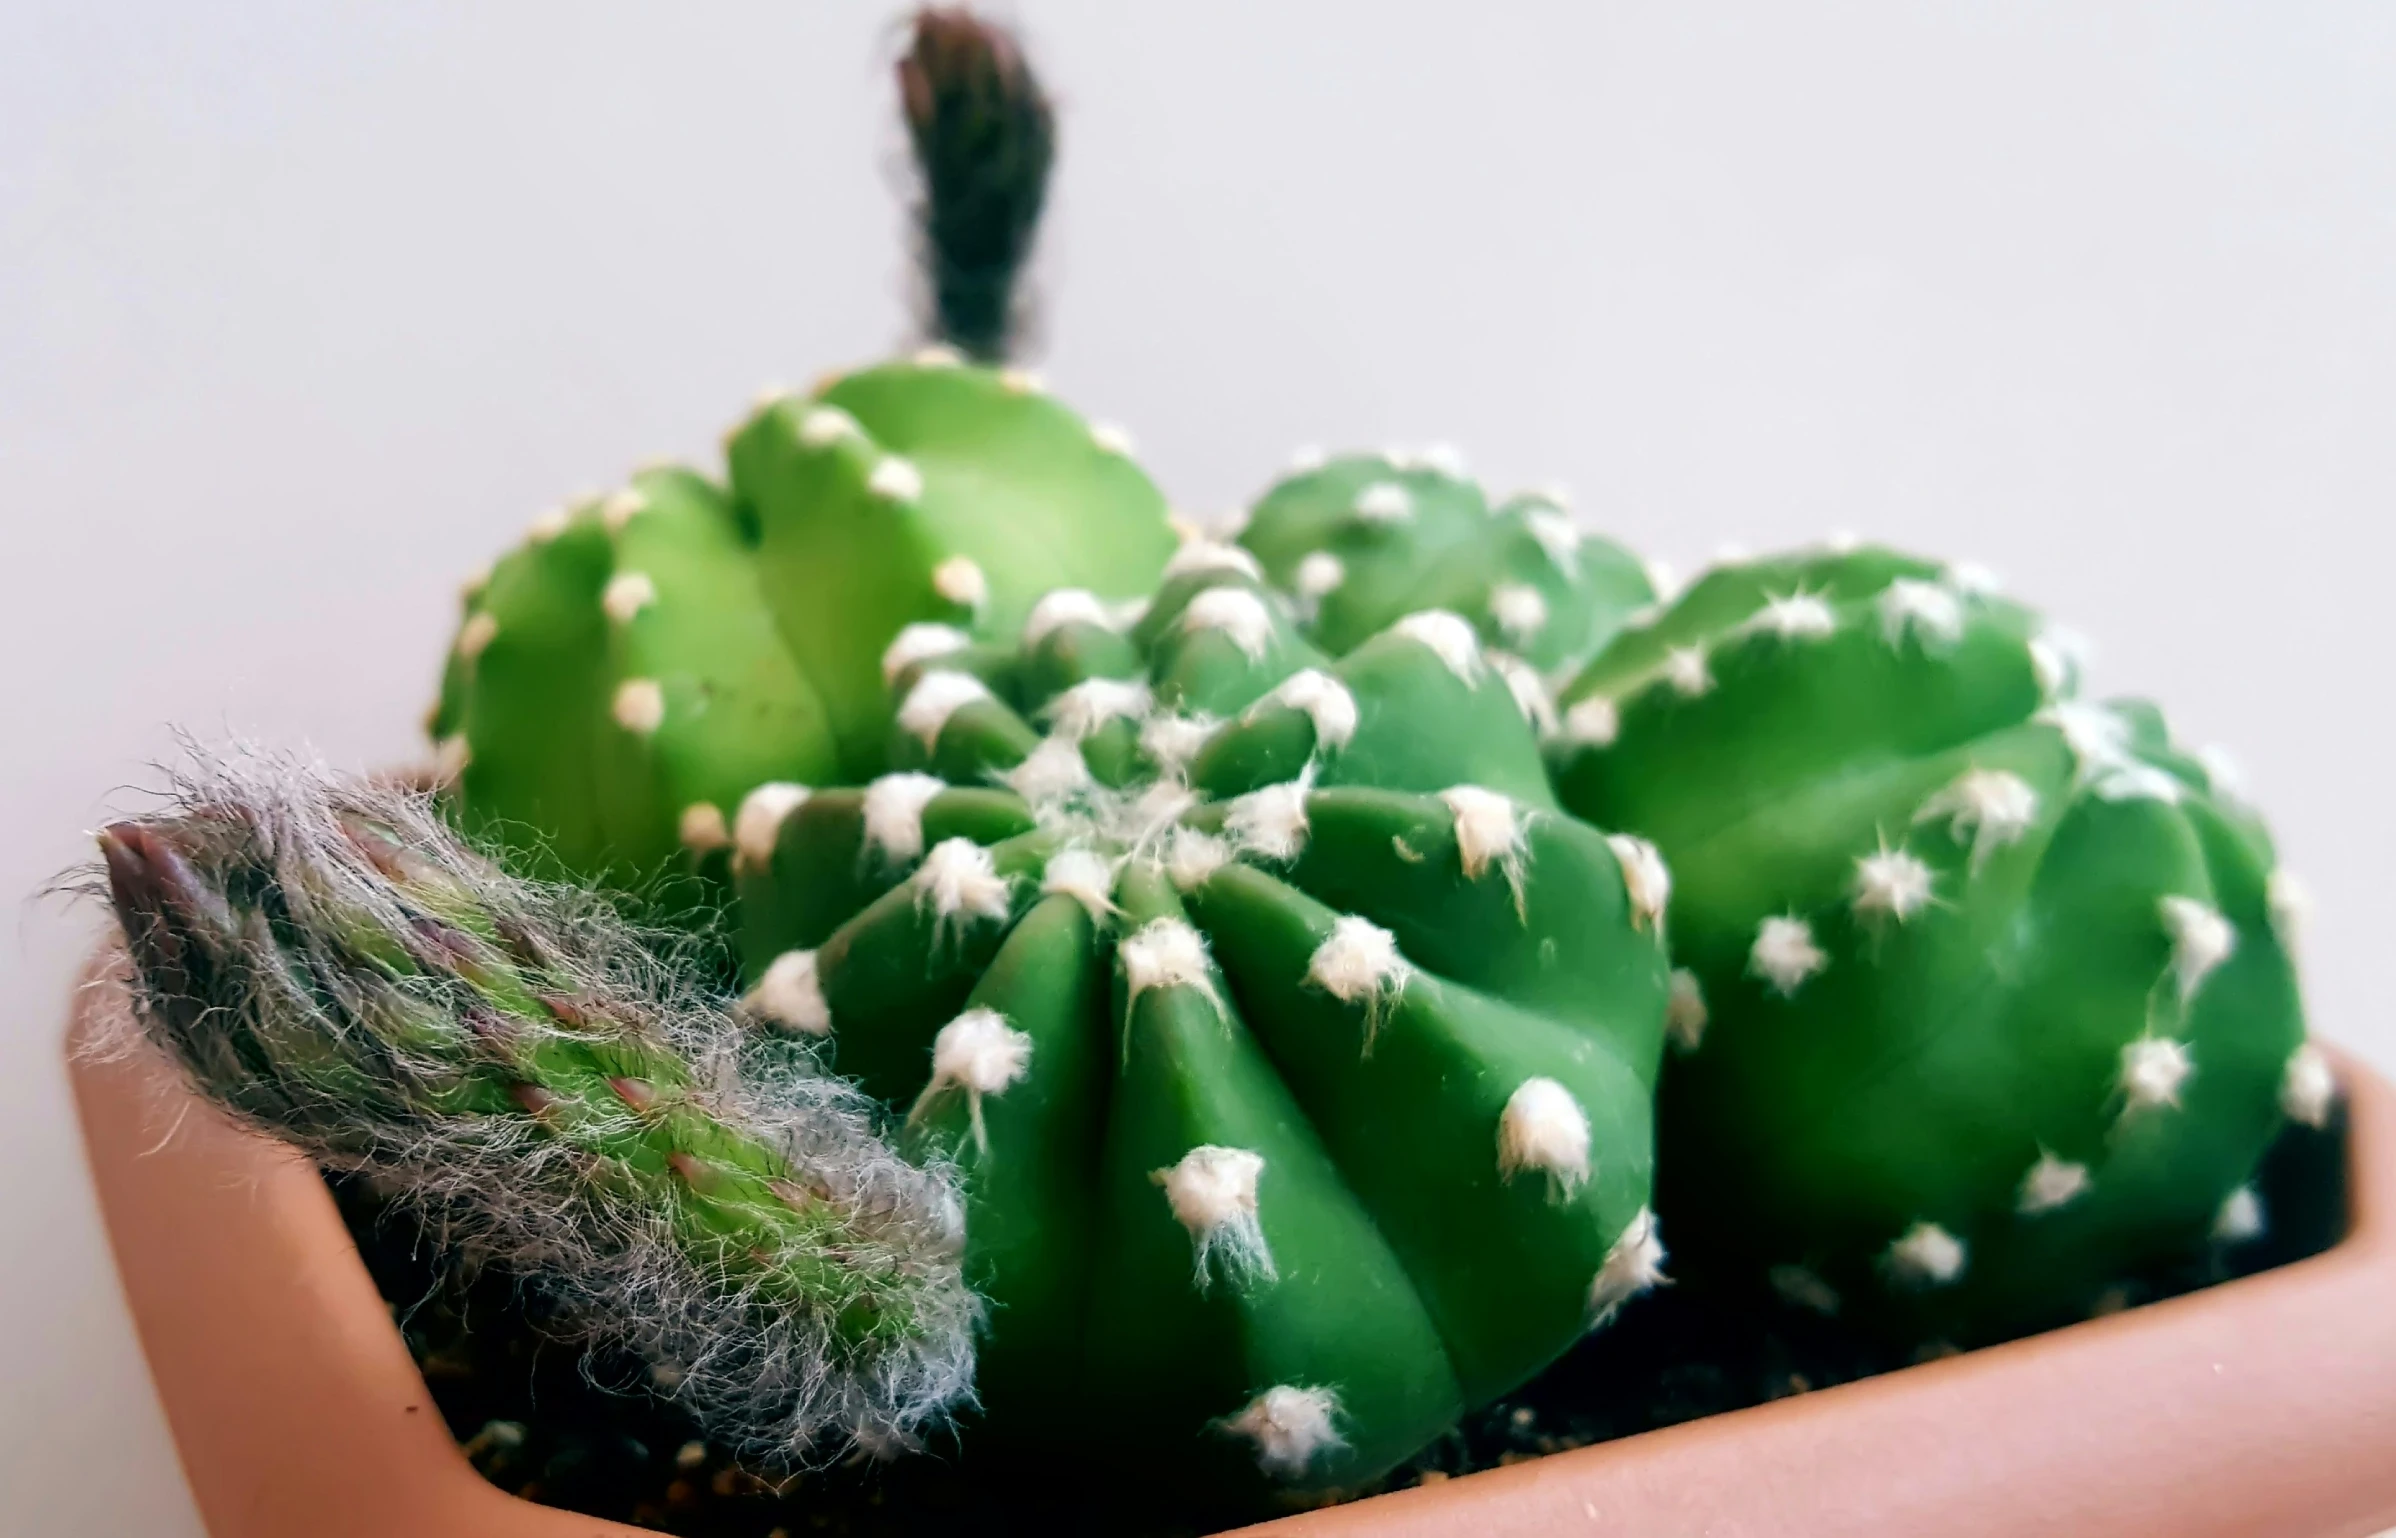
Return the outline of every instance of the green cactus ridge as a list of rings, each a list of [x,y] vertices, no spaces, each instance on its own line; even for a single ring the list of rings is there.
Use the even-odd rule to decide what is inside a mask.
[[[1983,1339],[2076,1316],[2139,1267],[2203,1245],[2251,1237],[2263,1217],[2246,1182],[2285,1115],[2319,1126],[2335,1091],[2323,1058],[2306,1044],[2287,934],[2293,901],[2262,825],[2202,759],[2176,749],[2151,706],[2081,701],[2070,650],[1975,574],[1871,549],[1813,551],[1716,568],[1664,611],[1620,633],[1561,695],[1562,730],[1550,748],[1560,800],[1575,813],[1650,838],[1671,866],[1674,957],[1659,1158],[1685,1272],[1770,1283],[1795,1302],[1959,1340]]]
[[[301,766],[251,756],[201,768],[170,812],[113,827],[101,836],[109,886],[125,937],[139,1035],[167,1052],[206,1095],[253,1125],[423,1208],[453,1240],[558,1298],[581,1326],[670,1370],[671,1392],[727,1445],[768,1466],[811,1461],[850,1443],[894,1449],[969,1390],[976,1303],[961,1274],[958,1193],[943,1171],[912,1168],[875,1135],[869,1103],[802,1053],[761,1049],[739,1022],[673,980],[673,962],[586,897],[505,877],[459,843],[421,797],[339,782]]]
[[[755,1017],[832,1043],[837,1067],[907,1114],[917,1144],[967,1171],[968,1271],[993,1304],[978,1376],[988,1436],[1089,1452],[1215,1493],[1349,1485],[1395,1464],[1477,1404],[1513,1388],[1657,1277],[1663,1250],[1648,1210],[1650,1090],[1661,1047],[1668,977],[1660,927],[1667,880],[1651,849],[1561,816],[1548,791],[1534,710],[1468,622],[1442,610],[1404,615],[1344,650],[1321,645],[1248,551],[1199,540],[1184,546],[1150,604],[1129,609],[1070,588],[1041,596],[1011,646],[940,628],[902,631],[885,659],[895,700],[885,773],[860,786],[761,785],[735,816],[734,876]]]

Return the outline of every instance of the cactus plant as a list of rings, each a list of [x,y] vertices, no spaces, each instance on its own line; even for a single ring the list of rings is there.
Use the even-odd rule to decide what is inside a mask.
[[[1134,617],[1082,590],[1049,592],[1005,647],[945,631],[904,631],[885,659],[897,701],[886,773],[860,785],[758,787],[737,816],[738,911],[755,1018],[785,1031],[828,1036],[839,1068],[908,1113],[914,1136],[967,1171],[969,1272],[994,1304],[978,1378],[991,1438],[1046,1444],[1220,1493],[1305,1490],[1351,1483],[1394,1464],[1475,1405],[1520,1383],[1656,1276],[1662,1251],[1648,1206],[1649,1095],[1664,1028],[1663,875],[1645,844],[1606,836],[1556,811],[1529,713],[1463,619],[1440,611],[1412,614],[1338,655],[1315,647],[1245,550],[1198,541],[1184,547],[1152,603]]]
[[[246,1122],[418,1208],[445,1240],[546,1292],[595,1339],[631,1348],[655,1364],[659,1384],[725,1444],[765,1467],[813,1461],[849,1445],[892,1450],[968,1391],[976,1304],[959,1270],[958,1194],[946,1171],[912,1167],[875,1135],[872,1107],[805,1054],[759,1041],[683,979],[674,959],[587,894],[509,878],[462,845],[420,795],[337,781],[303,765],[246,755],[199,768],[167,810],[102,832],[105,884],[120,919],[133,1006],[119,1047],[161,1047],[199,1090]]]
[[[1561,491],[1526,492],[1493,507],[1452,447],[1437,445],[1329,458],[1309,452],[1252,507],[1239,537],[1273,581],[1302,599],[1310,636],[1336,653],[1354,646],[1406,613],[1440,608],[1469,619],[1488,644],[1548,675],[1566,673],[1596,652],[1630,616],[1658,598],[1654,574],[1617,544],[1582,532],[1572,521]]]
[[[2135,1267],[2205,1243],[2249,1236],[2260,1217],[2246,1182],[2284,1114],[2319,1125],[2332,1090],[2321,1057],[2306,1046],[2286,932],[2292,900],[2263,827],[2210,763],[2173,747],[2152,707],[2078,700],[2076,663],[2032,613],[1994,595],[1985,575],[1873,549],[1820,550],[1717,568],[1653,621],[1622,633],[1564,693],[1554,768],[1565,806],[1653,840],[1673,873],[1674,1041],[1660,1108],[1664,1200],[1689,1274],[1771,1283],[1795,1303],[1963,1342],[2054,1322],[2098,1302]]]

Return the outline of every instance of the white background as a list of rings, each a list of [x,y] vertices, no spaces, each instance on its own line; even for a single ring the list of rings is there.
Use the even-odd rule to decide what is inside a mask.
[[[1592,522],[1687,567],[1728,539],[1766,546],[1839,528],[1986,563],[2100,641],[2099,684],[2161,697],[2189,738],[2232,746],[2319,900],[2308,978],[2321,1026],[2396,1068],[2385,980],[2396,923],[2387,652],[2396,489],[2396,9],[2362,4],[1669,5],[1082,2],[1023,7],[1066,114],[1060,196],[1046,248],[1047,368],[1062,394],[1139,432],[1144,458],[1182,506],[1214,511],[1254,491],[1297,443],[1453,438],[1498,486],[1562,477]],[[705,457],[757,385],[876,355],[905,338],[885,9],[792,1],[699,7],[13,2],[0,25],[0,890],[26,895],[82,851],[81,831],[168,746],[167,723],[310,742],[350,765],[406,758],[452,620],[455,581],[543,506],[662,450]],[[55,1053],[63,994],[90,918],[27,895],[0,943],[0,1530],[44,1535],[195,1531],[91,1216]]]

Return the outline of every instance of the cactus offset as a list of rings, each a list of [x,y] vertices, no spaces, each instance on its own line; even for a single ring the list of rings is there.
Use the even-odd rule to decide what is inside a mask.
[[[1313,639],[1337,652],[1352,647],[1404,614],[1438,608],[1466,617],[1488,645],[1549,676],[1585,661],[1635,613],[1658,597],[1648,570],[1620,546],[1576,528],[1559,492],[1527,492],[1492,507],[1453,449],[1436,445],[1420,451],[1394,450],[1305,462],[1257,501],[1239,537],[1272,580],[1300,597]]]
[[[682,979],[675,960],[587,895],[507,878],[448,834],[421,796],[335,781],[307,767],[248,757],[201,768],[166,813],[117,824],[100,834],[106,882],[123,930],[133,1007],[122,1049],[144,1040],[167,1052],[199,1090],[246,1122],[419,1207],[448,1239],[554,1296],[581,1327],[657,1363],[672,1395],[727,1445],[765,1466],[810,1462],[853,1442],[875,1451],[902,1445],[968,1391],[976,1304],[960,1275],[957,1194],[944,1171],[912,1167],[876,1138],[868,1102],[802,1053],[759,1043]]]
[[[1216,1491],[1339,1486],[1388,1468],[1475,1405],[1516,1386],[1656,1277],[1661,1251],[1647,1213],[1649,1096],[1667,997],[1656,885],[1630,877],[1643,852],[1557,813],[1526,712],[1463,620],[1414,614],[1338,657],[1313,647],[1244,551],[1195,543],[1136,621],[1069,591],[1042,598],[1019,645],[894,658],[893,771],[862,786],[764,790],[739,851],[739,914],[759,1020],[832,1040],[836,1065],[910,1113],[919,1137],[967,1169],[969,1269],[995,1305],[979,1378],[991,1436],[1091,1451]]]
[[[629,886],[666,869],[720,870],[740,796],[762,781],[861,778],[879,772],[890,716],[881,658],[905,628],[920,634],[1011,636],[1040,592],[1067,581],[1122,598],[1148,589],[1173,547],[1161,498],[1111,432],[1093,428],[1015,373],[964,365],[938,349],[831,381],[814,397],[770,396],[731,439],[729,491],[681,468],[645,471],[617,493],[546,519],[470,593],[432,725],[468,828],[568,874]]]
[[[2243,1188],[2287,1108],[2318,1123],[2328,1089],[2304,1034],[2268,835],[2200,761],[2173,748],[2151,706],[2080,702],[2070,653],[1976,574],[1867,549],[1803,554],[1716,569],[1652,623],[1624,632],[1563,695],[1564,714],[1604,720],[1605,732],[1555,748],[1558,790],[1568,808],[1652,838],[1671,865],[1675,1043],[1660,1112],[1666,1204],[1688,1270],[1773,1283],[1810,1306],[1969,1341],[2068,1318],[2133,1269],[2193,1248],[2249,1206]]]

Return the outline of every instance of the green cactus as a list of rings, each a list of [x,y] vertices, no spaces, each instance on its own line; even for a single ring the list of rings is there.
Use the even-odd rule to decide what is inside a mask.
[[[1012,636],[1040,592],[1068,583],[1124,598],[1149,589],[1174,546],[1162,501],[1115,430],[1086,424],[1019,371],[963,366],[951,350],[938,349],[828,381],[810,400],[772,393],[729,441],[729,490],[684,469],[649,469],[620,491],[536,522],[529,539],[471,589],[432,725],[467,828],[567,874],[625,885],[729,846],[729,817],[748,788],[765,781],[864,778],[880,771],[890,716],[880,657],[903,626],[934,623],[975,635]]]
[[[421,1208],[447,1240],[551,1294],[593,1337],[636,1350],[715,1438],[765,1467],[814,1461],[852,1443],[880,1452],[901,1446],[969,1390],[976,1303],[960,1272],[957,1192],[944,1170],[912,1168],[875,1136],[869,1104],[805,1055],[763,1043],[680,979],[673,959],[586,895],[507,878],[456,840],[421,796],[332,780],[304,767],[249,756],[202,768],[168,810],[102,832],[105,883],[124,932],[133,1008],[123,1043],[161,1047],[200,1091],[248,1123]]]
[[[2203,762],[2174,749],[2151,706],[2079,702],[2070,654],[1977,572],[1864,549],[1810,552],[1716,569],[1653,621],[1621,634],[1565,692],[1555,782],[1572,811],[1651,838],[1671,868],[1675,1044],[1659,1111],[1664,1200],[1688,1274],[1764,1281],[1805,1305],[1964,1342],[2042,1325],[2084,1310],[2133,1269],[2207,1241],[2249,1236],[2259,1215],[2247,1180],[2285,1113],[2319,1125],[2332,1091],[2323,1060],[2306,1045],[2287,939],[2288,890],[2263,827]]]
[[[1657,595],[1650,573],[1622,547],[1577,529],[1559,492],[1529,492],[1492,507],[1453,449],[1443,446],[1323,459],[1310,453],[1254,505],[1239,537],[1270,578],[1304,602],[1310,637],[1336,653],[1355,646],[1404,614],[1440,608],[1468,619],[1488,644],[1550,676],[1578,666]]]
[[[902,633],[887,660],[897,704],[884,774],[860,786],[760,786],[737,817],[738,908],[756,1018],[833,1042],[836,1066],[909,1114],[916,1137],[967,1170],[969,1273],[994,1305],[978,1377],[989,1441],[1038,1444],[1222,1495],[1339,1487],[1387,1469],[1477,1404],[1515,1387],[1656,1276],[1662,1251],[1648,1210],[1649,1100],[1666,1003],[1661,871],[1638,840],[1611,839],[1555,810],[1529,712],[1460,617],[1417,613],[1341,652],[1317,649],[1244,550],[1193,542],[1137,617],[1079,590],[1049,592],[1006,647],[930,630]]]

